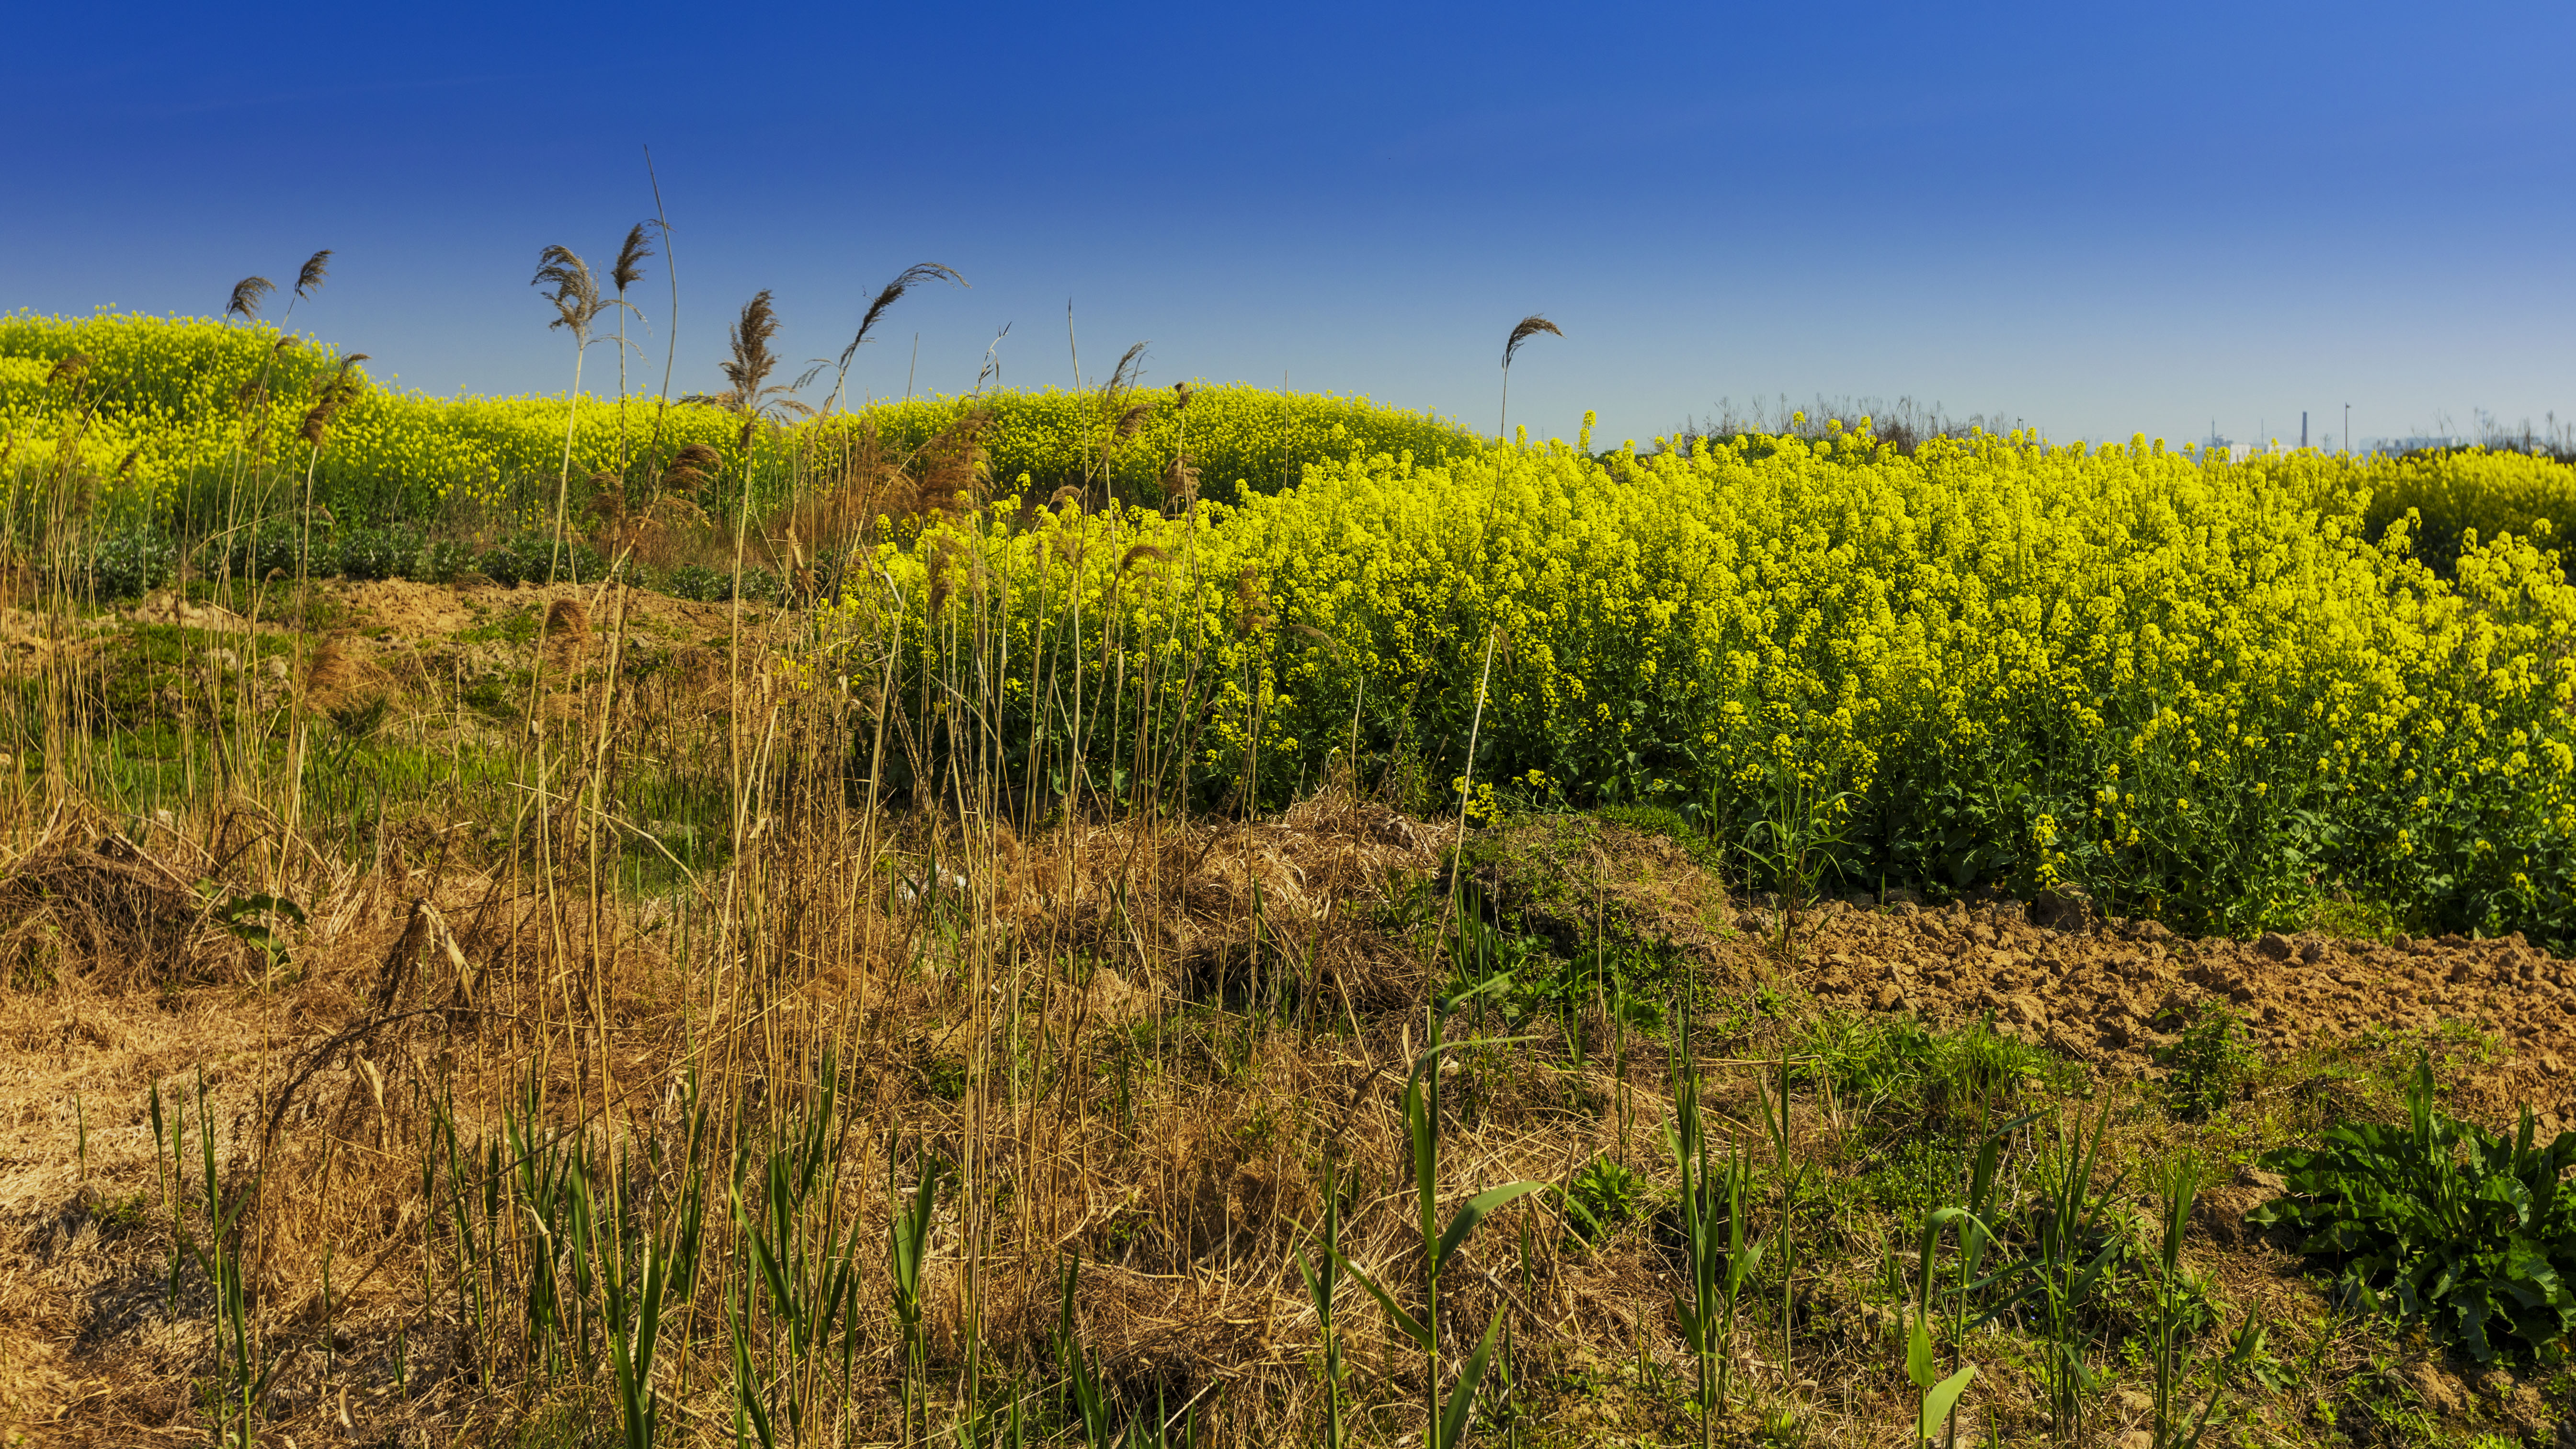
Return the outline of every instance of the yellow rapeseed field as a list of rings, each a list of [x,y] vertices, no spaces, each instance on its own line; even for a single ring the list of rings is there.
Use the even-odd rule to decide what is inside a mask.
[[[715,481],[728,499],[748,479],[760,504],[778,503],[813,464],[862,430],[874,430],[887,457],[904,459],[974,410],[990,414],[979,436],[993,478],[1048,488],[1094,473],[1124,498],[1159,501],[1168,460],[1186,448],[1205,496],[1224,499],[1280,487],[1315,459],[1406,448],[1429,458],[1479,445],[1451,421],[1351,398],[1287,394],[1237,385],[1197,389],[1185,408],[1171,389],[1142,389],[1119,403],[1148,409],[1128,435],[1115,440],[1099,394],[1049,390],[886,402],[819,419],[788,412],[746,432],[738,413],[644,397],[441,397],[362,386],[316,447],[297,438],[297,426],[342,358],[333,348],[267,326],[115,314],[72,320],[23,313],[0,316],[0,424],[16,464],[70,462],[76,470],[125,484],[118,499],[144,517],[185,513],[201,528],[231,481],[272,463],[299,476],[312,464],[316,498],[342,522],[426,521],[442,514],[528,525],[550,518],[572,409],[570,472],[585,497],[601,473],[641,477],[693,443],[722,457]],[[77,376],[59,371],[69,357],[87,360]]]
[[[1146,797],[1190,809],[1269,808],[1346,770],[1431,808],[1645,807],[1727,843],[1753,877],[1857,888],[2082,887],[2116,908],[2239,930],[2349,909],[2426,929],[2510,931],[2576,944],[2570,713],[2576,600],[2554,548],[2576,513],[2576,472],[2545,459],[2473,452],[2406,461],[2273,453],[2236,464],[2154,444],[2048,446],[2029,436],[1933,441],[1905,455],[1858,427],[1815,438],[1745,436],[1594,455],[1589,441],[1491,447],[1442,420],[1354,401],[1221,388],[928,400],[751,426],[724,408],[586,398],[573,411],[572,471],[585,488],[631,480],[694,444],[715,456],[714,482],[775,504],[831,480],[832,429],[867,428],[896,467],[979,408],[982,462],[951,512],[886,517],[825,618],[837,658],[801,677],[838,681],[918,740],[944,739],[1015,781],[1016,799],[1088,808]],[[317,444],[298,425],[343,360],[275,330],[176,318],[0,318],[0,416],[14,538],[42,525],[208,536],[215,524],[294,509],[308,477],[323,520],[496,532],[550,521],[567,399],[433,399],[358,386]],[[1185,457],[1196,466],[1197,510],[1168,507]],[[78,489],[79,510],[34,508],[46,486]]]
[[[1181,520],[1060,510],[1017,528],[1013,503],[876,554],[874,577],[842,606],[840,625],[870,640],[903,630],[901,699],[940,704],[908,681],[965,677],[965,652],[999,661],[990,748],[1055,791],[1187,791],[1195,803],[1280,802],[1354,753],[1363,774],[1412,771],[1475,813],[1518,802],[1662,806],[1742,847],[1756,875],[1800,874],[1827,884],[2079,885],[2118,907],[2240,929],[2301,923],[2341,899],[2374,903],[2422,926],[2570,939],[2575,595],[2557,564],[2549,521],[2472,542],[2447,581],[2410,555],[2407,520],[2372,536],[2370,481],[2390,471],[2306,454],[2218,464],[2148,442],[2052,448],[2022,437],[1932,443],[1905,457],[1857,429],[1816,442],[1755,436],[1598,460],[1562,443],[1428,462],[1387,453],[1316,465],[1297,489]]]

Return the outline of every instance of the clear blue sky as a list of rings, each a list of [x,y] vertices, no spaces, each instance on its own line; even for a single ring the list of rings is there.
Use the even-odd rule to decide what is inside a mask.
[[[1513,417],[1557,435],[1598,407],[1605,439],[1652,436],[1728,397],[1897,394],[2040,423],[2053,437],[2295,433],[2303,406],[2329,431],[2349,401],[2363,438],[2496,414],[2576,417],[2574,6],[2529,4],[1414,6],[1275,6],[20,7],[1,107],[13,143],[0,219],[0,307],[214,312],[245,273],[285,278],[311,249],[336,249],[331,282],[294,320],[430,392],[560,390],[569,350],[527,282],[541,245],[567,243],[603,269],[628,225],[652,212],[641,147],[652,145],[679,247],[678,386],[713,388],[724,323],[755,289],[774,289],[791,358],[838,353],[874,288],[909,262],[948,262],[975,285],[907,299],[854,373],[853,388],[901,392],[916,330],[921,388],[963,390],[1000,325],[1006,384],[1065,382],[1069,298],[1088,370],[1150,339],[1149,383],[1192,377],[1356,392],[1493,426],[1501,336],[1528,310],[1559,322],[1515,366]],[[658,340],[673,320],[660,262],[638,293]]]

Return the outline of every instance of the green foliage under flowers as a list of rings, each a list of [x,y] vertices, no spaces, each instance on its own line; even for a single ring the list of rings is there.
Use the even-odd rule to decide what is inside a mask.
[[[1670,951],[1613,942],[1588,942],[1562,955],[1547,936],[1530,931],[1514,913],[1493,905],[1482,890],[1462,882],[1448,957],[1455,971],[1443,994],[1462,999],[1470,994],[1515,1030],[1532,1020],[1597,1005],[1613,1019],[1634,1028],[1659,1026],[1675,975]]]
[[[2576,1133],[2563,1133],[2545,1147],[2536,1143],[2528,1107],[2511,1139],[2449,1116],[2436,1105],[2430,1066],[2419,1064],[2403,1124],[2349,1123],[2326,1130],[2318,1147],[2278,1149],[2263,1160],[2284,1177],[2286,1194],[2248,1214],[2248,1222],[2293,1230],[2303,1253],[2332,1260],[2337,1290],[2348,1303],[2423,1324],[2483,1362],[2525,1353],[2553,1362],[2563,1359],[2576,1324],[2576,1297],[2567,1280],[2576,1273],[2576,1204],[2560,1179],[2576,1158]]]
[[[2024,1090],[2065,1074],[2066,1064],[2042,1049],[1998,1033],[1982,1020],[1948,1032],[1935,1031],[1912,1016],[1861,1015],[1820,1016],[1804,1023],[1790,1053],[1799,1079],[1807,1084],[1825,1078],[1838,1101],[1858,1117],[1880,1123],[1891,1145],[1896,1137],[1959,1138],[1984,1130],[1990,1118],[2013,1115],[2020,1107]]]

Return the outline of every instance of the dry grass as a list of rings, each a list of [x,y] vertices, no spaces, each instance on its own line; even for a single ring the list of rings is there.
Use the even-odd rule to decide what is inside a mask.
[[[223,1302],[195,1250],[217,1239],[241,1266],[262,1443],[622,1443],[609,1282],[684,1236],[692,1184],[706,1193],[694,1291],[667,1298],[650,1382],[663,1442],[724,1442],[744,1386],[781,1418],[801,1403],[807,1443],[995,1442],[991,1413],[1018,1393],[1041,1439],[1079,1437],[1059,1406],[1063,1274],[1078,1257],[1077,1334],[1125,1421],[1195,1405],[1210,1443],[1312,1442],[1321,1434],[1320,1324],[1303,1287],[1327,1160],[1354,1190],[1341,1241],[1355,1265],[1401,1286],[1421,1262],[1401,1098],[1435,997],[1466,982],[1439,932],[1455,830],[1337,781],[1272,819],[1183,818],[1017,789],[877,727],[872,694],[801,686],[799,615],[659,600],[614,586],[500,591],[380,584],[314,592],[298,607],[331,630],[288,638],[203,610],[137,611],[189,637],[188,678],[154,740],[204,766],[192,791],[152,797],[112,770],[144,737],[58,706],[59,767],[2,771],[0,1225],[19,1270],[0,1274],[0,1409],[39,1443],[199,1443],[230,1359]],[[1450,1017],[1438,1194],[1443,1215],[1480,1188],[1625,1170],[1638,1199],[1591,1244],[1554,1191],[1497,1213],[1443,1274],[1443,1321],[1467,1336],[1499,1312],[1512,1337],[1475,1438],[1541,1444],[1695,1439],[1671,1297],[1681,1260],[1657,1207],[1671,1188],[1667,1008],[1688,1002],[1714,1133],[1768,1154],[1759,1081],[1784,1051],[1821,1065],[1793,1087],[1786,1152],[1809,1176],[1761,1176],[1755,1218],[1797,1223],[1797,1280],[1757,1279],[1738,1338],[1727,1437],[1901,1446],[1911,1405],[1882,1279],[1885,1252],[1955,1180],[1966,1119],[1827,1088],[1825,1025],[1884,1030],[1860,978],[1926,979],[1949,920],[1830,910],[1779,922],[1670,839],[1562,819],[1470,838],[1470,878],[1529,973],[1604,951],[1610,978],[1516,1017],[1492,994]],[[2125,1166],[2190,1146],[2231,1162],[2322,1111],[2310,1089],[2350,1060],[2286,1055],[2241,1116],[2194,1127],[2159,1111],[2133,1051],[2052,1058],[2016,1035],[1976,1036],[1966,996],[1911,1004],[2011,1066],[1984,1086],[1999,1117],[2117,1088]],[[2251,1188],[2229,1187],[2190,1249],[2235,1312],[2265,1304],[2294,1374],[2249,1434],[2299,1440],[2316,1401],[2360,1412],[2390,1337],[2327,1318],[2291,1260],[2240,1223]],[[787,1217],[809,1267],[848,1244],[846,1317],[810,1359],[756,1273],[773,1152],[814,1164]],[[1423,1358],[1355,1291],[1338,1304],[1359,1439],[1421,1442]],[[887,1234],[932,1163],[947,1173],[929,1241],[921,1382],[908,1394]],[[27,699],[79,701],[102,690],[101,621],[62,617],[5,657]],[[1986,1333],[1969,1430],[1988,1439],[2042,1434],[2026,1336]],[[298,675],[207,662],[265,640],[301,651]],[[825,558],[838,501],[781,530]],[[579,1238],[563,1206],[585,1181],[609,1245]],[[392,705],[363,738],[327,712],[364,694]],[[971,430],[934,475],[975,486]],[[154,1093],[186,1122],[179,1154],[152,1127]],[[2112,1307],[2098,1326],[2107,1365],[2135,1328]],[[2512,1398],[2452,1418],[2488,1428],[2522,1413]],[[2033,1191],[2030,1141],[2008,1156],[2012,1193]],[[958,571],[943,607],[966,618],[980,584]],[[556,1283],[564,1318],[540,1322],[540,1282]],[[914,751],[906,787],[870,763]],[[1776,1324],[1785,1287],[1795,1331],[1786,1365]],[[2130,1428],[2115,1398],[2090,1440]]]

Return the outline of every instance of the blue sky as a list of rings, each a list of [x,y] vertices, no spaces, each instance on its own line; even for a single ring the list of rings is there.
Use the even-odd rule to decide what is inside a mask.
[[[240,275],[287,277],[311,249],[336,250],[331,282],[294,320],[428,392],[560,390],[571,358],[528,280],[542,245],[566,243],[603,268],[627,226],[653,211],[642,148],[651,145],[677,240],[677,320],[659,263],[637,293],[651,325],[651,373],[676,325],[679,388],[716,387],[724,324],[754,290],[774,290],[790,358],[838,353],[875,287],[913,261],[950,263],[974,284],[904,301],[853,373],[853,389],[901,393],[919,332],[918,388],[964,390],[997,329],[1006,384],[1068,382],[1067,300],[1088,372],[1149,339],[1149,383],[1187,377],[1356,392],[1493,426],[1502,334],[1529,310],[1560,323],[1515,365],[1513,419],[1566,436],[1592,406],[1607,440],[1658,435],[1730,398],[1899,395],[2042,425],[2052,437],[2295,435],[2302,407],[2326,434],[2350,402],[2362,438],[2576,410],[2576,129],[2565,67],[2576,6],[2152,5],[821,7],[31,7],[10,26],[21,62],[0,102],[14,144],[0,226],[0,307],[214,312]]]

